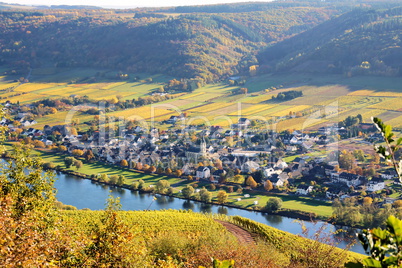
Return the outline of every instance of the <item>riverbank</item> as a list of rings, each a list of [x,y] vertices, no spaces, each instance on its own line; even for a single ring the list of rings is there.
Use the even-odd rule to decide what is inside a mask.
[[[78,170],[67,169],[63,168],[66,155],[58,153],[41,150],[34,150],[35,154],[39,155],[46,162],[52,163],[58,171],[73,175],[85,179],[89,179],[95,182],[115,187],[121,187],[127,189],[132,190],[132,183],[139,180],[144,180],[145,186],[143,192],[152,192],[152,185],[154,185],[160,180],[167,180],[173,187],[173,193],[168,195],[178,198],[185,199],[180,192],[186,185],[191,185],[196,189],[200,189],[204,186],[207,188],[211,184],[206,181],[190,181],[172,176],[155,174],[149,174],[143,172],[97,162],[90,163],[86,163]],[[263,209],[269,197],[280,197],[283,201],[282,209],[275,214],[288,217],[305,220],[317,219],[324,220],[328,220],[332,214],[332,208],[330,203],[319,201],[306,197],[269,193],[263,193],[251,190],[243,189],[242,193],[234,192],[228,194],[228,199],[224,206],[242,209],[252,211],[264,212]],[[97,180],[98,174],[117,175],[123,175],[125,178],[125,183],[121,186]],[[228,185],[216,185],[216,190],[212,190],[208,189],[212,194],[212,200],[211,204],[218,204],[216,196],[220,189],[227,189]]]

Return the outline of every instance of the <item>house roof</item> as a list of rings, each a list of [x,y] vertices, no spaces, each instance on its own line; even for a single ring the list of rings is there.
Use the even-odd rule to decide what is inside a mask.
[[[297,189],[307,190],[309,187],[313,187],[309,185],[299,185]]]
[[[205,172],[205,171],[209,170],[208,167],[203,166],[199,166],[197,169],[197,171],[201,172]]]

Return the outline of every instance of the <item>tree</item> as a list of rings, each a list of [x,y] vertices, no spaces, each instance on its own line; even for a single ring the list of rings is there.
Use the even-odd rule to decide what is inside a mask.
[[[219,204],[223,204],[227,202],[228,196],[228,195],[224,190],[220,190],[219,192],[218,190],[217,196],[217,200]]]
[[[141,162],[137,162],[135,168],[138,170],[142,170],[143,168],[143,166]]]
[[[79,160],[75,160],[73,164],[74,167],[75,165],[76,169],[77,170],[78,170],[83,166],[83,162]]]
[[[234,182],[238,183],[244,181],[244,177],[242,175],[238,174],[233,177]]]
[[[255,188],[259,185],[257,183],[252,176],[248,176],[246,180],[246,185],[247,185],[254,189]]]
[[[149,167],[149,172],[151,173],[155,173],[156,171],[156,167],[152,165],[152,166]]]
[[[93,154],[92,150],[88,149],[90,150],[86,150],[84,154],[84,157],[87,162],[88,162],[95,158],[94,154]]]
[[[83,155],[84,154],[83,150],[78,149],[74,149],[73,151],[72,149],[72,153],[74,156],[78,156],[79,157]]]
[[[70,129],[70,135],[72,135],[77,136],[78,134],[76,128],[72,127]]]
[[[175,175],[178,177],[181,177],[183,172],[181,172],[183,171],[179,169],[175,171]]]
[[[373,199],[370,197],[364,197],[363,200],[363,205],[369,206],[373,203]]]
[[[35,148],[45,148],[45,144],[41,141],[39,140],[35,140],[32,142]]]
[[[365,154],[363,150],[359,149],[355,150],[354,149],[353,154],[354,156],[357,160],[362,162],[365,161]]]
[[[282,201],[281,199],[276,197],[271,197],[273,198],[269,198],[266,204],[265,209],[266,211],[270,212],[274,212],[278,210],[282,207]]]
[[[143,190],[145,186],[145,183],[141,178],[138,182],[138,188],[139,190]]]
[[[109,182],[109,176],[106,174],[104,173],[100,175],[99,181],[101,182],[105,182],[105,183]]]
[[[200,200],[207,203],[210,203],[212,199],[212,193],[211,193],[204,187],[200,190],[199,195],[200,193]]]
[[[194,188],[190,185],[187,186],[182,189],[182,193],[185,198],[189,198],[193,195],[194,191]]]
[[[267,180],[264,185],[264,189],[267,191],[269,191],[273,189],[273,186],[271,181],[269,180]]]
[[[123,167],[127,167],[128,165],[128,161],[124,159],[120,161],[120,165]]]
[[[393,206],[396,208],[402,208],[402,200],[396,200],[395,202],[394,200]]]
[[[340,168],[348,170],[352,170],[355,165],[356,160],[353,154],[352,153],[345,150],[344,150],[340,156],[339,157],[339,162]]]
[[[60,152],[64,152],[67,151],[67,147],[63,145],[59,145],[58,147],[58,151]]]
[[[109,178],[109,183],[114,185],[117,184],[118,176],[119,175],[111,175]]]
[[[73,157],[65,157],[64,160],[65,165],[67,169],[71,167],[76,159]]]
[[[14,152],[11,153],[14,161],[4,162],[0,171],[0,243],[0,267],[44,267],[52,265],[53,260],[60,260],[63,253],[59,254],[58,250],[62,248],[62,237],[58,236],[55,231],[57,212],[54,206],[56,201],[54,188],[53,184],[54,180],[52,173],[48,172],[43,173],[41,168],[42,161],[40,158],[32,156],[27,148],[18,147],[14,147]],[[4,133],[1,127],[0,132]]]
[[[91,229],[91,240],[84,249],[85,257],[78,260],[77,266],[84,267],[115,267],[115,265],[122,267],[130,267],[134,265],[140,267],[145,264],[145,254],[144,247],[137,242],[139,237],[137,237],[132,233],[130,229],[120,218],[118,212],[121,208],[119,198],[114,198],[110,195],[107,201],[106,208],[101,218],[99,223],[95,223]]]
[[[155,187],[155,191],[158,193],[164,194],[166,190],[170,187],[170,183],[166,180],[160,180],[156,183]]]

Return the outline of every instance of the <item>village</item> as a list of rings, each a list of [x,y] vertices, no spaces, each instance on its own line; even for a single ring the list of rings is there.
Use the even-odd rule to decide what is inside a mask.
[[[13,120],[3,119],[0,124],[9,128],[9,140],[18,140],[33,144],[37,148],[45,148],[64,153],[68,156],[83,157],[89,161],[96,161],[151,173],[172,175],[182,178],[202,181],[214,184],[242,185],[248,189],[294,195],[307,196],[319,200],[327,201],[337,199],[341,200],[351,197],[369,197],[381,204],[392,203],[397,199],[389,197],[394,192],[392,186],[398,184],[396,173],[388,166],[380,164],[379,159],[371,154],[359,149],[364,146],[373,149],[373,142],[382,142],[382,137],[375,129],[372,124],[362,123],[353,126],[354,133],[357,127],[361,135],[353,136],[350,129],[335,124],[320,128],[315,131],[304,132],[295,130],[278,133],[273,130],[263,130],[251,126],[252,122],[248,118],[242,117],[228,129],[217,126],[206,127],[181,124],[184,118],[177,116],[172,116],[162,124],[172,125],[169,129],[162,131],[156,128],[146,129],[138,125],[116,131],[93,131],[93,133],[78,133],[69,125],[45,126],[41,129],[35,128],[36,120],[27,120],[25,113],[15,113]],[[342,151],[342,140],[347,140],[348,144],[356,143],[354,152]],[[13,125],[19,122],[18,126]]]

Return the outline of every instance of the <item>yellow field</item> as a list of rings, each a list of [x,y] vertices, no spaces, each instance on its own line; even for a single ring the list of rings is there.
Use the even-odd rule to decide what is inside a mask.
[[[302,118],[294,118],[290,119],[278,122],[276,126],[276,131],[293,130],[301,130],[305,129],[310,128],[318,124],[326,122],[327,120],[318,119]]]
[[[25,83],[27,84],[23,84],[16,88],[15,91],[22,92],[31,92],[40,90],[53,87],[58,85],[60,84],[54,83]]]
[[[365,98],[362,96],[342,96],[338,98],[337,97],[338,104],[342,106],[343,105],[347,105],[354,104],[360,101]]]
[[[267,95],[253,96],[248,97],[242,101],[245,103],[249,103],[254,104],[260,103],[264,101],[270,100],[275,94],[271,94]]]
[[[186,124],[189,125],[197,125],[202,124],[209,125],[213,125],[213,121],[214,121],[216,117],[219,117],[216,115],[211,115],[207,116],[196,116],[188,118],[188,120],[186,120]]]
[[[374,91],[372,90],[359,90],[352,92],[347,95],[349,96],[372,96],[374,95]]]
[[[87,87],[90,88],[99,89],[108,90],[113,88],[119,86],[126,84],[126,82],[118,82],[114,83],[98,83],[92,84],[89,86]]]
[[[15,83],[0,84],[0,90],[3,90],[8,88],[17,86],[19,83],[20,82],[13,82]]]
[[[296,113],[302,111],[311,107],[310,105],[301,105],[297,106],[291,107],[281,111],[276,112],[272,114],[269,115],[271,116],[275,116],[280,117],[289,115],[290,112]]]
[[[401,115],[386,122],[387,125],[390,125],[394,127],[402,127],[402,115]]]
[[[205,94],[205,92],[200,92],[198,93],[185,95],[179,98],[182,99],[186,99],[198,96]]]
[[[44,96],[39,94],[32,93],[28,94],[25,94],[18,96],[13,97],[6,99],[13,103],[16,103],[18,101],[21,103],[26,103],[32,101],[38,100],[39,99],[43,99]]]
[[[241,111],[241,115],[243,116],[247,116],[255,114],[266,110],[271,108],[275,106],[276,105],[260,104],[256,104],[258,105],[253,105],[247,108],[242,109]],[[239,112],[237,111],[229,114],[229,115],[236,116],[237,116]]]
[[[201,106],[191,109],[187,110],[188,112],[201,113],[206,113],[217,110],[218,109],[222,109],[224,108],[233,105],[230,103],[212,103],[205,105]]]
[[[370,106],[367,108],[378,109],[384,109],[389,110],[402,111],[402,98],[389,98],[391,99],[387,99],[379,103]]]
[[[135,94],[135,92],[119,92],[108,90],[98,90],[93,92],[91,93],[93,94],[88,93],[86,94],[89,98],[93,98],[97,100],[106,99],[111,99],[117,96],[118,95],[125,97]]]
[[[134,120],[149,119],[153,117],[158,117],[164,115],[170,114],[177,113],[166,109],[157,108],[148,106],[144,106],[146,107],[142,107],[130,109],[122,111],[113,112],[108,114],[108,116],[121,117],[123,117],[130,120]]]
[[[387,97],[402,97],[402,93],[390,92],[377,92],[372,96]]]

